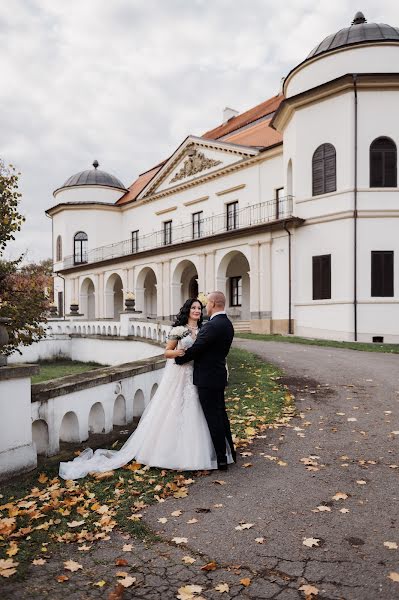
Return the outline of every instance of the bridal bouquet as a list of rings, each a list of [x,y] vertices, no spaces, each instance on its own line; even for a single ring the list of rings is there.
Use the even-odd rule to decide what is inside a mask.
[[[190,334],[190,333],[187,327],[183,326],[177,326],[172,328],[168,336],[168,339],[173,340],[178,340]]]

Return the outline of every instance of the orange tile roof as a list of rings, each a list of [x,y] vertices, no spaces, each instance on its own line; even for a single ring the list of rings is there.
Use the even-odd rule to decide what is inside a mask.
[[[276,111],[284,98],[282,94],[277,95],[254,107],[234,117],[227,122],[203,134],[202,137],[209,139],[218,139],[237,129],[249,124],[256,120]]]
[[[166,161],[160,164],[148,171],[140,175],[137,180],[136,179],[130,187],[129,185],[129,189],[115,204],[119,205],[125,204],[135,199],[142,190],[147,184],[158,172]]]
[[[282,141],[282,135],[278,132],[270,127],[271,119],[266,120],[248,127],[243,130],[236,131],[226,136],[223,141],[249,146],[269,147]]]
[[[216,140],[224,136],[224,141],[234,143],[239,145],[263,147],[271,146],[282,141],[282,135],[270,127],[271,118],[250,126],[250,124],[265,116],[275,112],[284,98],[281,93],[231,119],[226,123],[204,133],[201,137]],[[139,194],[149,182],[159,171],[168,159],[142,174],[133,183],[128,190],[116,203],[116,205],[123,205],[136,199]],[[244,127],[243,131],[236,131]]]

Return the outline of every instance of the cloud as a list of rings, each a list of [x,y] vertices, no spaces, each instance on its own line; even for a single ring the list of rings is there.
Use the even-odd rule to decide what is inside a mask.
[[[89,168],[94,158],[99,160],[101,168],[114,174],[128,185],[141,173],[171,154],[188,134],[200,134],[220,123],[224,106],[228,105],[242,111],[279,92],[281,78],[327,35],[350,23],[358,7],[347,1],[286,0],[283,4],[270,0],[189,0],[71,0],[64,2],[49,0],[16,0],[11,9],[0,14],[0,66],[2,77],[0,100],[0,155],[5,161],[14,163],[22,173],[23,211],[28,220],[14,243],[9,245],[8,255],[14,256],[28,247],[30,261],[51,255],[51,223],[43,211],[53,204],[52,192],[74,173]],[[397,10],[394,1],[382,0],[377,7],[369,0],[363,0],[363,9],[368,19],[396,24]]]

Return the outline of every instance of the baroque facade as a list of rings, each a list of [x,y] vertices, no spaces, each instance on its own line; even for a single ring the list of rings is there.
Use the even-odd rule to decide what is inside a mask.
[[[356,14],[352,25],[326,38],[285,77],[282,92],[240,115],[226,108],[224,123],[200,136],[189,135],[169,158],[138,177],[129,188],[93,163],[94,168],[71,177],[54,194],[56,204],[46,212],[53,220],[55,299],[61,313],[75,303],[86,320],[119,318],[128,292],[135,294],[136,307],[146,319],[168,320],[175,315],[185,298],[216,289],[226,292],[228,313],[239,327],[255,332],[292,333],[305,336],[347,340],[399,342],[399,237],[398,233],[399,191],[397,184],[397,145],[399,141],[399,122],[396,117],[399,94],[399,29],[387,25],[367,23],[361,12]]]

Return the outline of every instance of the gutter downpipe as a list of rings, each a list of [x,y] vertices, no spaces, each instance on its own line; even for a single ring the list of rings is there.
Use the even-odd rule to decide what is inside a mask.
[[[284,229],[287,233],[289,237],[288,238],[288,280],[289,288],[288,311],[288,334],[292,334],[292,321],[291,306],[292,286],[291,263],[291,233],[287,227],[286,221],[284,221]]]
[[[354,313],[354,341],[358,341],[358,314],[357,307],[358,309],[357,292],[357,231],[358,209],[357,197],[358,193],[358,171],[357,167],[358,145],[358,105],[357,82],[357,74],[352,74],[354,89],[354,262],[353,266],[354,288],[354,297],[353,301]]]

